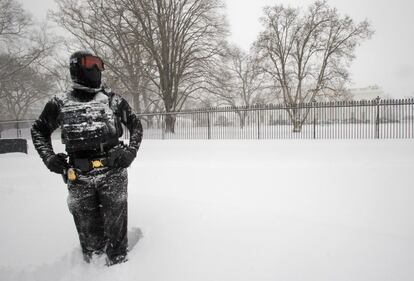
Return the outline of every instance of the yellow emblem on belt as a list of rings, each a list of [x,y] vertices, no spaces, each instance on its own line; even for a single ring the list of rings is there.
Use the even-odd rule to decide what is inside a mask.
[[[75,181],[77,177],[76,178],[76,173],[74,169],[73,168],[69,168],[67,171],[67,179],[70,181]]]
[[[103,163],[99,160],[93,160],[92,162],[91,160],[92,168],[96,169],[94,168],[99,168],[104,167]]]

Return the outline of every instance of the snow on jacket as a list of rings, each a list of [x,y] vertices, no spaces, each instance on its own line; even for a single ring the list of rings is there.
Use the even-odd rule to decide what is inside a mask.
[[[51,141],[51,134],[60,126],[64,132],[63,123],[68,126],[68,121],[63,122],[65,115],[69,108],[80,109],[89,109],[94,106],[110,119],[111,127],[115,125],[117,128],[116,137],[122,136],[122,128],[117,122],[124,124],[130,133],[129,146],[138,151],[142,138],[143,132],[141,122],[133,112],[126,100],[119,96],[109,91],[104,90],[93,94],[74,89],[75,90],[54,96],[45,106],[43,111],[33,125],[31,131],[33,143],[40,156],[44,161],[54,153]],[[66,143],[66,149],[69,155],[79,157],[79,155],[94,156],[92,150],[82,151],[77,155],[77,151],[73,151],[73,147]],[[88,130],[98,129],[102,126],[97,120],[93,119],[90,123],[84,123],[85,135]],[[107,97],[108,105],[112,112],[106,112],[105,103],[99,104],[105,99],[101,97]],[[118,144],[114,142],[110,142],[105,144],[105,151]],[[78,117],[82,122],[82,113]],[[112,114],[115,117],[112,123]],[[83,103],[86,107],[82,108]],[[73,120],[74,123],[79,120]],[[114,139],[113,133],[111,138]]]

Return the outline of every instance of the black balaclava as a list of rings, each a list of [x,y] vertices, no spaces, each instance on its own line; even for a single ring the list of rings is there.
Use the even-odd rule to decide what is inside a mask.
[[[101,71],[95,65],[92,69],[87,69],[81,66],[80,61],[82,57],[89,56],[94,56],[93,54],[87,51],[77,51],[70,56],[70,72],[72,81],[83,86],[91,88],[99,88],[101,85]]]

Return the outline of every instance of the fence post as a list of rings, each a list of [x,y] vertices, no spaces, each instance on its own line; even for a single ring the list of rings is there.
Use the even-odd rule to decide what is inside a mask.
[[[316,100],[314,99],[312,99],[313,113],[313,139],[316,139]]]
[[[165,118],[164,116],[166,115],[162,114],[161,116],[162,116],[161,128],[162,132],[162,138],[164,141],[165,137]]]
[[[211,139],[211,132],[210,117],[210,113],[211,112],[207,111],[207,115],[208,131],[208,139]]]
[[[257,110],[257,122],[258,130],[257,134],[259,140],[260,138],[260,110]]]
[[[379,139],[380,137],[380,99],[382,99],[378,96],[375,100],[376,100],[376,107],[377,111],[376,114],[376,119],[375,138]]]
[[[17,119],[16,123],[16,127],[15,125],[16,129],[16,138],[20,138],[19,135],[19,124]]]

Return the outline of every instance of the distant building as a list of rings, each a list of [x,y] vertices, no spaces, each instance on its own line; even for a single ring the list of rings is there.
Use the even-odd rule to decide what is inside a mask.
[[[349,91],[351,95],[353,100],[373,100],[377,98],[378,97],[382,98],[386,98],[386,96],[384,92],[379,86],[375,85],[371,86],[362,88],[357,88],[349,89]]]

